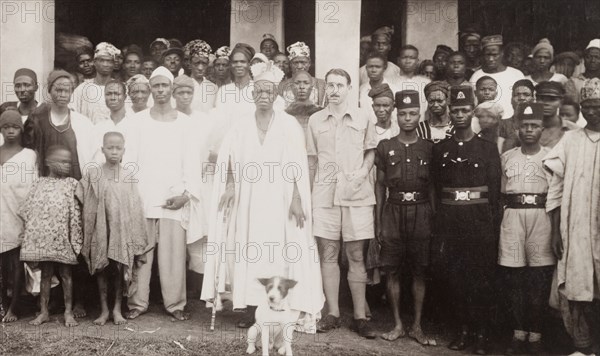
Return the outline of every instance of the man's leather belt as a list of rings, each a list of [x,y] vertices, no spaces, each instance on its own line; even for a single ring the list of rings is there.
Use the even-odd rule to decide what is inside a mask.
[[[402,191],[390,190],[388,198],[388,202],[395,205],[409,205],[420,204],[428,202],[428,191],[416,191],[408,192]]]
[[[526,209],[537,208],[544,209],[546,201],[546,193],[541,194],[523,193],[521,194],[504,194],[503,198],[507,208],[518,209]]]
[[[442,188],[441,200],[442,204],[451,205],[462,205],[481,204],[488,203],[488,190],[487,186],[478,186],[480,187],[452,188]]]

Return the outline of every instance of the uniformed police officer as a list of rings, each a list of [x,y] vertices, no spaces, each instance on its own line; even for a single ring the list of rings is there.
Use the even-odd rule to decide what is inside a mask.
[[[439,208],[436,215],[432,249],[434,257],[447,275],[457,319],[461,326],[461,333],[448,347],[454,350],[464,350],[473,342],[470,331],[473,327],[478,333],[474,350],[475,354],[486,354],[487,344],[486,330],[491,304],[491,287],[497,255],[498,230],[500,218],[500,206],[499,202],[501,169],[498,150],[494,144],[476,136],[471,128],[474,106],[474,96],[471,86],[457,86],[450,89],[450,115],[455,131],[454,136],[434,145],[432,157],[432,171]]]
[[[428,341],[421,328],[421,318],[425,289],[425,271],[429,263],[429,256],[432,214],[433,186],[430,176],[431,158],[433,143],[417,136],[417,129],[420,117],[420,103],[418,91],[406,90],[395,94],[395,103],[400,134],[391,138],[382,140],[377,146],[375,162],[377,169],[376,197],[377,203],[376,215],[377,237],[381,245],[380,261],[386,270],[388,299],[395,319],[395,328],[381,336],[385,339],[391,341],[406,335],[399,314],[400,290],[399,274],[403,268],[408,268],[412,277],[412,286],[414,305],[414,321],[408,335],[424,345],[428,345]]]

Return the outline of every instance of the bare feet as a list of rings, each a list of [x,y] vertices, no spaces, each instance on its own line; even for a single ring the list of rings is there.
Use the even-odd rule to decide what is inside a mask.
[[[6,314],[2,319],[3,324],[4,323],[8,323],[13,322],[18,320],[18,318],[14,312],[9,308],[9,309]]]
[[[381,337],[382,338],[389,341],[393,341],[399,338],[403,338],[406,334],[402,326],[398,326],[389,332],[382,334]]]
[[[87,315],[86,311],[84,307],[81,303],[76,303],[74,306],[73,310],[73,314],[75,318],[82,318],[86,316]]]
[[[127,315],[127,319],[129,319],[131,320],[136,318],[140,316],[140,315],[144,313],[136,309],[131,309]]]
[[[113,323],[116,325],[121,325],[127,323],[127,321],[123,316],[120,311],[113,311]]]
[[[109,312],[107,311],[103,312],[102,312],[100,316],[96,319],[95,319],[93,323],[96,325],[101,325],[99,326],[105,325],[109,318]]]
[[[427,337],[425,335],[420,327],[412,327],[410,331],[409,330],[408,335],[422,345],[429,345],[429,341]]]
[[[184,312],[180,310],[177,310],[170,314],[177,320],[180,321],[188,320],[189,318],[189,314]]]
[[[64,314],[65,322],[65,326],[70,327],[74,327],[78,325],[77,321],[76,321],[73,313],[65,312]]]
[[[48,313],[40,313],[35,319],[29,322],[30,325],[34,325],[35,326],[40,325],[44,323],[49,321],[49,317]]]

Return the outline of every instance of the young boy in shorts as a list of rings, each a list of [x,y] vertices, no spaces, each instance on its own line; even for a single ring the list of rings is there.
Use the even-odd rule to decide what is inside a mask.
[[[519,129],[518,134],[522,145],[506,152],[501,156],[502,172],[502,190],[505,207],[500,235],[498,264],[505,270],[508,280],[509,301],[511,308],[513,331],[513,338],[505,354],[519,354],[526,351],[537,355],[541,350],[541,332],[544,310],[548,302],[552,274],[556,261],[551,248],[551,217],[545,210],[545,205],[548,183],[542,160],[550,150],[540,145],[539,141],[544,128],[543,121],[544,104],[536,103],[523,103],[518,106],[515,114]]]

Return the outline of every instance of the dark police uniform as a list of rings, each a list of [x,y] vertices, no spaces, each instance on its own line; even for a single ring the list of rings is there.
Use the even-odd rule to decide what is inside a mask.
[[[446,139],[433,146],[432,170],[438,204],[435,220],[435,226],[432,244],[432,258],[439,269],[447,278],[453,294],[453,303],[458,310],[458,315],[464,325],[487,322],[488,317],[485,313],[491,305],[492,282],[497,255],[500,208],[501,165],[497,145],[475,135],[470,141],[460,142],[454,137]]]
[[[395,138],[381,141],[377,147],[375,163],[379,171],[385,173],[384,183],[388,192],[388,198],[384,205],[381,220],[381,252],[380,259],[383,266],[394,267],[407,263],[413,275],[423,275],[425,267],[429,265],[429,259],[432,213],[429,197],[431,158],[433,143],[419,137],[416,143],[408,144],[403,144]]]

